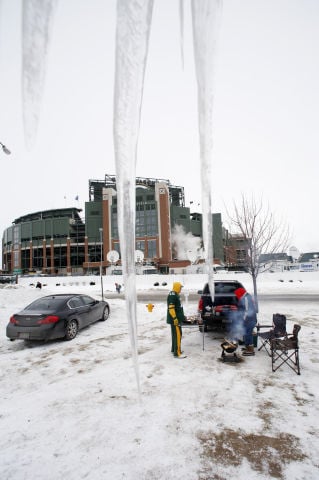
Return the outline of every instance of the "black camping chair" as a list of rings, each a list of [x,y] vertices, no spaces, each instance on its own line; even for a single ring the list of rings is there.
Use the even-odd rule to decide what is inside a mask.
[[[263,347],[269,356],[271,356],[271,340],[275,338],[279,338],[283,337],[287,335],[286,328],[286,316],[278,313],[273,314],[273,325],[257,325],[257,335],[260,339],[262,343],[258,350],[259,352]],[[271,329],[265,332],[259,332],[260,328],[268,328],[271,327]]]
[[[280,368],[284,364],[288,365],[296,374],[300,375],[299,354],[299,349],[298,334],[301,328],[301,326],[295,323],[292,334],[288,334],[283,338],[275,338],[271,340],[271,347],[272,369],[273,373]]]

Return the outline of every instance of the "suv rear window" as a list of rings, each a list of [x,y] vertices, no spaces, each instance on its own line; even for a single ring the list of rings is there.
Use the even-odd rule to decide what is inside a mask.
[[[217,282],[213,285],[215,285],[215,294],[223,294],[234,293],[234,291],[238,288],[243,287],[241,283],[239,282],[230,282],[224,281],[226,282]],[[203,291],[203,294],[206,295],[210,293],[209,289],[208,284],[205,284]]]
[[[215,292],[218,293],[233,293],[237,288],[241,287],[241,284],[239,282],[235,284],[231,283],[216,283],[215,286]]]
[[[213,305],[215,306],[222,305],[237,305],[237,300],[235,296],[231,295],[227,295],[223,296],[219,296],[215,297]]]

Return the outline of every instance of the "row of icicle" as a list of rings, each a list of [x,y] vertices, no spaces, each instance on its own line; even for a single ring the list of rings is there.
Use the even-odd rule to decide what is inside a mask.
[[[116,56],[113,127],[117,181],[118,213],[118,221],[125,290],[127,318],[138,391],[140,396],[140,385],[138,359],[135,266],[134,254],[135,250],[135,186],[138,138],[139,134],[145,70],[146,66],[154,0],[117,0]],[[203,238],[210,289],[214,294],[213,275],[213,246],[211,184],[212,154],[213,148],[213,92],[216,42],[222,5],[222,0],[191,0],[191,8],[195,65],[197,82],[201,188],[202,194]],[[52,36],[54,15],[59,0],[23,0],[23,53],[22,70],[23,114],[26,145],[29,150],[34,144],[38,128],[40,107],[44,88],[46,64],[50,40]],[[184,0],[179,0],[182,64],[184,60],[183,45],[184,17]]]

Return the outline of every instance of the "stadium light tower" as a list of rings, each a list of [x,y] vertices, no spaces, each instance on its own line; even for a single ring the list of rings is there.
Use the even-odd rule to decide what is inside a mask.
[[[0,145],[2,149],[5,154],[10,155],[11,153],[11,152],[4,144],[0,142]]]

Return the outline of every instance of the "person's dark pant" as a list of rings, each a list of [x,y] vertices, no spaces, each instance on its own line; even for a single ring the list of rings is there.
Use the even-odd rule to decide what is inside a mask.
[[[256,320],[254,319],[250,320],[246,320],[244,323],[244,335],[243,337],[244,343],[246,346],[251,345],[253,345],[253,330],[256,324]]]
[[[227,318],[231,326],[229,332],[228,338],[231,340],[236,341],[243,338],[244,334],[244,330],[242,318],[240,317],[236,311],[232,311],[228,313]]]
[[[171,324],[171,330],[172,344],[171,351],[174,355],[175,356],[180,356],[181,354],[181,346],[182,330],[180,326],[179,325],[175,326],[174,324]]]

